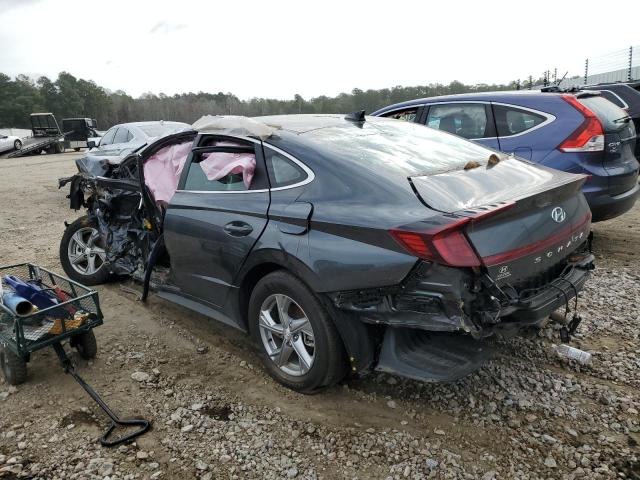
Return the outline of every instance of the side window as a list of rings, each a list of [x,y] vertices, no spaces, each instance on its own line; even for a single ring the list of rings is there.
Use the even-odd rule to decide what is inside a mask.
[[[494,112],[498,136],[503,137],[514,135],[524,132],[542,123],[546,120],[545,116],[538,114],[512,106],[494,105]]]
[[[116,133],[117,128],[112,128],[101,138],[100,142],[100,146],[105,145],[109,145],[113,143],[113,140]]]
[[[272,188],[282,187],[296,184],[304,181],[307,177],[307,173],[298,165],[283,155],[269,148],[265,148],[266,161],[270,182]]]
[[[415,108],[408,109],[399,111],[395,111],[388,114],[383,114],[384,117],[396,119],[403,120],[415,123],[418,109],[416,106]]]
[[[471,139],[484,138],[488,123],[486,111],[484,104],[465,103],[457,103],[455,104],[440,104],[430,106],[427,118],[426,126],[455,134],[464,138]]]
[[[215,192],[244,191],[267,189],[268,184],[264,168],[260,168],[259,161],[256,157],[253,144],[244,145],[244,143],[213,138],[205,140],[203,147],[214,146],[235,148],[240,147],[247,151],[237,151],[197,152],[193,154],[193,159],[185,168],[187,168],[183,190]]]
[[[117,132],[114,139],[113,143],[118,144],[127,142],[130,135],[129,130],[123,127],[120,127]]]

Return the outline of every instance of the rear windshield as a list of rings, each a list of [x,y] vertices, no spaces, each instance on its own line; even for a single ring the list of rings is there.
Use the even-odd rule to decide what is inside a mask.
[[[605,98],[601,96],[591,96],[587,97],[581,98],[578,99],[580,103],[595,113],[595,114],[602,123],[606,132],[617,132],[625,128],[628,122],[625,120],[629,118],[628,113]]]
[[[183,124],[177,123],[171,123],[167,124],[143,125],[137,126],[149,137],[160,137],[164,136],[184,130],[187,126]]]
[[[372,117],[368,117],[362,126],[349,125],[316,129],[305,133],[304,137],[314,141],[319,149],[328,150],[334,156],[353,161],[367,169],[391,171],[404,175],[427,175],[446,171],[462,169],[469,161],[476,161],[481,164],[485,164],[493,151],[460,137],[421,125],[400,120]]]

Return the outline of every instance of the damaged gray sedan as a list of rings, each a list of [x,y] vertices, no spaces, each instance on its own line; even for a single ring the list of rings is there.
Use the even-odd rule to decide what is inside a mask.
[[[586,177],[557,171],[505,156],[447,133],[404,122],[355,114],[351,115],[294,115],[255,118],[207,117],[195,123],[193,130],[166,137],[127,157],[120,165],[79,165],[80,173],[61,182],[71,184],[71,208],[87,208],[87,214],[67,226],[60,248],[60,258],[67,275],[87,285],[105,282],[113,275],[129,275],[143,283],[143,298],[150,289],[162,297],[249,333],[270,375],[289,388],[308,393],[336,383],[349,373],[357,374],[375,369],[426,381],[453,381],[479,368],[486,356],[485,338],[492,335],[510,335],[545,322],[551,313],[575,301],[594,264],[589,248],[591,212],[580,189]]]

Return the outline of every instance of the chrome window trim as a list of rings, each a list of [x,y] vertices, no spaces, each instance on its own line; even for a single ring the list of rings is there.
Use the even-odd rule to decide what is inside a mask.
[[[602,91],[600,92],[605,91],[611,94],[617,98],[624,106],[619,108],[629,109],[629,105],[617,94],[613,91],[611,90],[605,89],[603,90],[599,90]]]
[[[263,142],[263,146],[272,150],[282,155],[290,160],[298,166],[307,174],[307,178],[301,181],[294,184],[280,187],[271,188],[271,191],[276,191],[299,187],[305,185],[309,183],[315,179],[315,173],[309,167],[299,160],[292,155],[281,149],[270,144]],[[265,162],[266,164],[266,157]]]
[[[514,138],[523,135],[528,134],[538,129],[548,125],[557,119],[555,115],[545,112],[534,109],[513,104],[504,103],[500,102],[490,102],[494,105],[497,105],[526,111],[542,116],[546,118],[546,120],[539,124],[533,127],[518,133],[510,135],[504,136],[499,136],[496,138]],[[494,122],[495,120],[495,112],[494,114]],[[497,124],[496,129],[497,131]]]
[[[315,179],[315,173],[307,166],[295,157],[279,148],[251,137],[223,134],[218,135],[251,142],[255,144],[259,144],[276,152],[287,158],[304,170],[307,176],[303,181],[295,183],[295,184],[267,189],[246,190],[238,191],[207,191],[193,190],[177,189],[176,192],[202,194],[240,194],[263,193],[271,191],[276,191],[294,188],[308,184]]]

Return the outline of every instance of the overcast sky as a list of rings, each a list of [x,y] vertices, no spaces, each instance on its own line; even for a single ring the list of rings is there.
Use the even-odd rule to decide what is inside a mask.
[[[45,75],[54,79],[62,69],[80,78],[90,79],[111,90],[121,89],[136,97],[144,92],[173,94],[187,91],[232,92],[241,98],[258,97],[292,98],[297,92],[306,98],[347,92],[356,87],[361,89],[419,85],[457,80],[467,83],[505,83],[514,79],[541,76],[543,71],[557,67],[560,74],[583,74],[585,58],[640,44],[637,22],[640,17],[640,0],[625,2],[618,12],[608,11],[601,2],[563,2],[562,8],[551,2],[438,0],[434,1],[299,1],[251,1],[199,2],[187,0],[160,1],[0,0],[0,71],[11,76],[22,73],[35,77]],[[631,23],[619,21],[621,11]]]

